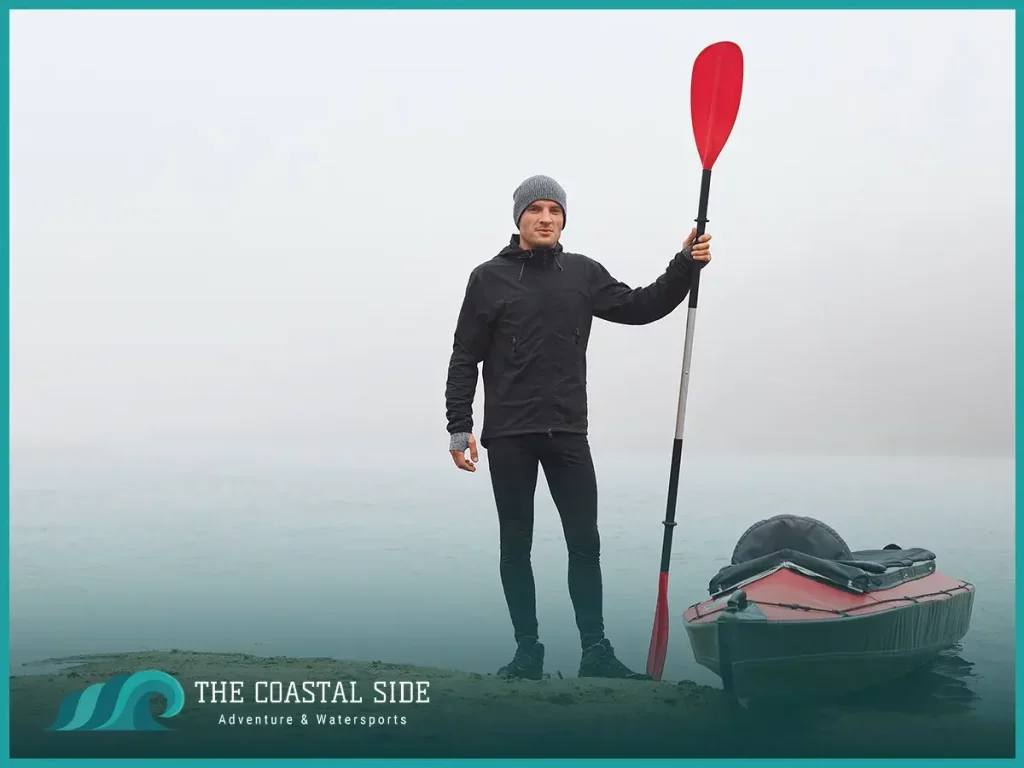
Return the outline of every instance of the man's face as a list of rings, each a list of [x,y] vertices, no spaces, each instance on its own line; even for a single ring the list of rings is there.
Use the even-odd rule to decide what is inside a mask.
[[[557,202],[541,200],[533,203],[525,209],[521,217],[519,226],[521,246],[525,249],[553,247],[559,240],[564,223],[563,211]]]

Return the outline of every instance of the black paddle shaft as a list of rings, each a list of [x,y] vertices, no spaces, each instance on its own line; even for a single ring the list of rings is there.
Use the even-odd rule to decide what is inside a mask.
[[[675,520],[683,442],[682,435],[682,427],[686,401],[686,388],[685,384],[690,362],[688,353],[692,342],[692,324],[698,300],[699,282],[701,268],[694,271],[689,294],[688,339],[687,350],[684,354],[684,382],[680,393],[679,410],[677,417],[677,432],[674,439],[665,519],[663,523],[665,527],[660,571],[668,574],[671,554],[673,530],[677,524]],[[711,176],[711,169],[703,169],[699,201],[696,231],[693,245],[705,233]]]
[[[708,222],[707,213],[712,169],[704,169],[702,173],[701,187],[698,208],[698,214],[695,220],[697,225],[694,243],[705,233],[705,226]],[[698,299],[700,271],[699,268],[694,275],[689,295],[689,308],[696,308]]]

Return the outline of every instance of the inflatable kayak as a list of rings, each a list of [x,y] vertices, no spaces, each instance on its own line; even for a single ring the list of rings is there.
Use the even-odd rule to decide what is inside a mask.
[[[851,551],[841,537],[827,525],[811,518],[782,515],[754,524],[739,538],[730,562],[709,583],[710,598],[685,610],[684,621],[695,660],[721,678],[724,688],[738,699],[761,699],[788,696],[836,695],[888,682],[924,665],[942,650],[958,643],[969,630],[975,592],[974,585],[936,571],[936,554],[922,548],[906,549],[890,544],[879,550]]]

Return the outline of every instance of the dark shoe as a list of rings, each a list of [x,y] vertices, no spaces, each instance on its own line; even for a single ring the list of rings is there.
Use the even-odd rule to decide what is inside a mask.
[[[512,661],[498,670],[497,677],[507,679],[518,679],[541,680],[543,676],[544,646],[538,641],[520,643]]]
[[[654,680],[651,676],[645,674],[633,672],[615,657],[613,648],[608,640],[604,639],[598,643],[589,647],[583,651],[578,677],[626,679],[637,680]]]

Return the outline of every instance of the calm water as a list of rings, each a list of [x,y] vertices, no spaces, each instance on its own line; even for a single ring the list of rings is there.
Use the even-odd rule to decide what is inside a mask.
[[[379,659],[493,672],[512,652],[510,628],[498,579],[496,525],[485,468],[472,477],[454,470],[446,459],[416,468],[390,466],[202,468],[39,456],[16,464],[12,479],[11,672],[24,662],[68,654],[166,648]],[[718,685],[718,679],[693,663],[679,615],[686,606],[705,597],[707,580],[728,560],[735,541],[752,522],[779,513],[807,514],[833,525],[854,549],[879,548],[890,542],[935,550],[941,570],[978,585],[972,628],[961,647],[917,680],[916,706],[926,708],[943,699],[986,719],[1012,720],[1014,692],[1014,470],[1012,459],[792,458],[688,458],[684,465],[670,585],[673,626],[665,677]],[[655,602],[668,460],[598,455],[608,634],[625,662],[643,668]],[[534,563],[542,634],[548,646],[548,670],[574,676],[580,653],[566,586],[564,546],[558,520],[543,480],[539,483]]]

